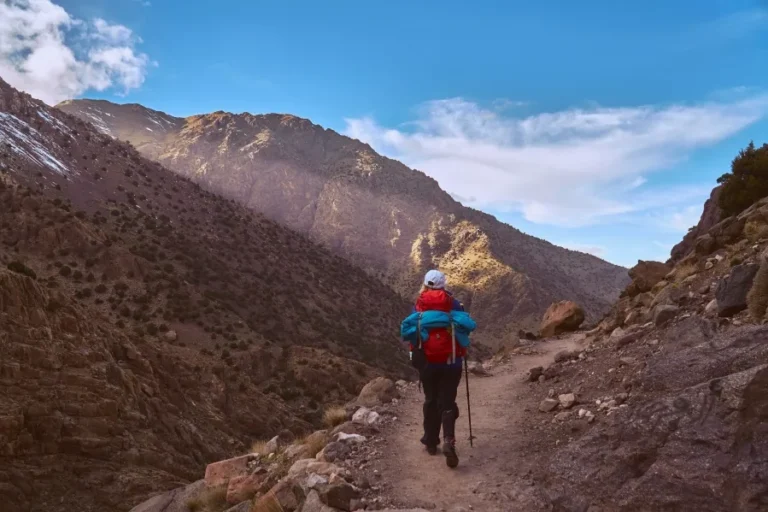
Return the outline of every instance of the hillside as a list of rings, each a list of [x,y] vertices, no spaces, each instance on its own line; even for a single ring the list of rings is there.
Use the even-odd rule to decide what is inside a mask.
[[[494,345],[521,327],[536,328],[545,309],[556,300],[573,299],[584,307],[590,320],[595,320],[608,309],[628,280],[626,270],[586,254],[564,249],[525,234],[485,214],[462,206],[440,189],[436,181],[393,160],[377,155],[369,146],[291,115],[237,115],[221,112],[180,119],[136,105],[118,105],[102,101],[78,100],[59,104],[60,109],[93,123],[103,133],[130,142],[144,155],[195,181],[206,189],[217,192],[309,236],[394,287],[403,297],[412,298],[423,271],[436,265],[448,273],[453,287],[469,306],[483,328],[478,339]]]
[[[304,237],[211,192],[143,157],[133,148],[96,131],[93,126],[22,94],[0,80],[0,429],[0,510],[94,511],[125,510],[153,493],[191,480],[211,461],[242,452],[251,442],[289,428],[296,436],[322,423],[324,406],[349,400],[374,375],[407,376],[410,368],[397,336],[397,326],[409,306],[389,288]]]

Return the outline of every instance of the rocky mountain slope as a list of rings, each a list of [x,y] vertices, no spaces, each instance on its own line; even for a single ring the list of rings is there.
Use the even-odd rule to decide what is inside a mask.
[[[306,238],[211,192],[143,157],[133,148],[98,132],[93,126],[20,93],[0,80],[0,511],[85,511],[126,510],[151,494],[191,480],[208,462],[243,452],[252,441],[288,429],[297,436],[322,422],[324,405],[346,401],[375,375],[408,375],[407,359],[397,337],[397,326],[409,306],[389,288]]]
[[[136,105],[118,105],[102,101],[76,100],[61,104],[58,108],[92,123],[105,134],[130,142],[142,153],[210,190],[231,198],[309,236],[393,286],[404,297],[411,298],[425,269],[436,266],[449,273],[452,285],[482,326],[477,339],[496,345],[520,327],[535,329],[545,309],[556,300],[573,300],[583,306],[590,320],[595,320],[606,311],[629,280],[625,270],[583,253],[563,249],[525,234],[485,214],[459,205],[428,176],[375,153],[369,146],[290,115],[237,115],[221,112],[180,119]]]

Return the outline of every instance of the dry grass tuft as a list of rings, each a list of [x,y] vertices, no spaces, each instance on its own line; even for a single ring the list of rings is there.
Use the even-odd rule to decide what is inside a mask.
[[[266,446],[269,440],[257,440],[252,444],[250,449],[250,453],[257,453],[260,455],[269,455],[266,452]]]
[[[325,425],[329,428],[333,428],[342,424],[346,422],[348,417],[347,412],[344,407],[336,406],[329,408],[325,410],[324,415],[324,421]]]
[[[200,496],[191,499],[187,501],[186,505],[189,512],[221,512],[229,508],[226,498],[227,489],[224,486],[211,489],[206,489]]]

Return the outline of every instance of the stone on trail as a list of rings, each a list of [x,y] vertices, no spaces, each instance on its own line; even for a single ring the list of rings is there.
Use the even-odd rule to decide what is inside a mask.
[[[655,307],[654,314],[654,324],[658,327],[663,326],[671,321],[676,316],[680,309],[676,306],[670,305],[660,305]]]
[[[342,442],[331,442],[317,454],[316,458],[318,461],[329,462],[343,461],[347,459],[351,452],[349,445]]]
[[[559,401],[555,399],[551,398],[547,398],[542,401],[539,406],[539,412],[550,412],[557,408]]]
[[[577,400],[576,401],[576,397],[572,392],[567,394],[563,394],[559,395],[558,399],[560,407],[564,409],[569,409],[575,405]]]
[[[334,512],[336,509],[330,507],[322,502],[320,497],[317,491],[312,490],[308,495],[302,508],[300,512]]]

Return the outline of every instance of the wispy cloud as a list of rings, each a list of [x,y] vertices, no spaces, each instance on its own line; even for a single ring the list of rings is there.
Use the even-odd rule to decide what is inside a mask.
[[[592,245],[574,242],[568,242],[559,244],[561,246],[572,250],[590,254],[597,257],[602,258],[605,256],[607,249],[606,247],[596,245]]]
[[[0,6],[0,75],[12,85],[50,104],[75,97],[90,89],[102,91],[114,87],[124,92],[141,86],[152,63],[147,55],[137,51],[136,47],[141,41],[129,28],[100,19],[84,21],[73,17],[65,9],[49,0],[5,0]]]
[[[655,188],[644,182],[650,174],[662,171],[685,159],[696,149],[715,144],[768,115],[768,93],[753,93],[729,100],[691,105],[678,105],[575,109],[523,117],[508,116],[460,98],[428,102],[419,109],[417,118],[405,128],[391,129],[381,126],[371,118],[346,119],[346,134],[369,143],[378,150],[426,172],[438,180],[441,186],[456,197],[471,198],[473,207],[503,211],[521,211],[528,221],[565,226],[583,226],[619,217],[656,211],[664,207],[696,205],[709,192],[709,187],[678,186]],[[687,222],[688,218],[682,216],[670,222]]]

